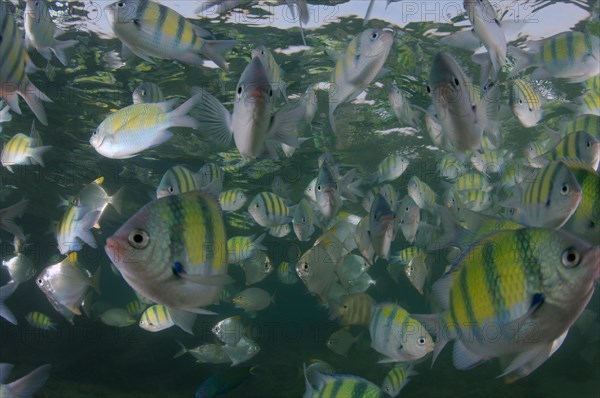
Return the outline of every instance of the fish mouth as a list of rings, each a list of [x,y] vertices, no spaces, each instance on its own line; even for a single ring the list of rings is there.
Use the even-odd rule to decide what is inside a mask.
[[[106,243],[104,248],[106,253],[110,259],[113,264],[118,268],[120,263],[125,259],[120,256],[121,251],[122,252],[120,243],[114,237],[110,237],[106,239]]]

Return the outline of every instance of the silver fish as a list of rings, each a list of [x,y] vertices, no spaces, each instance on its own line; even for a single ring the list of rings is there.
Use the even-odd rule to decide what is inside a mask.
[[[352,39],[345,51],[338,59],[332,74],[332,83],[329,93],[329,119],[332,130],[336,132],[334,113],[338,106],[350,101],[360,94],[373,80],[380,72],[386,60],[393,43],[394,32],[389,29],[367,29]]]

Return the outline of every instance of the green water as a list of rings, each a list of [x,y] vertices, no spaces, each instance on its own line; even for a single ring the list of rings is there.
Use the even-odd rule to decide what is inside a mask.
[[[159,147],[127,160],[104,159],[88,142],[93,131],[110,112],[131,104],[131,93],[143,80],[158,83],[166,97],[189,98],[191,86],[203,86],[231,109],[235,86],[254,46],[261,43],[272,49],[292,49],[303,44],[297,22],[285,20],[286,6],[263,2],[246,13],[235,12],[224,18],[194,21],[209,28],[219,38],[238,39],[238,45],[226,56],[231,71],[224,73],[163,60],[152,64],[137,59],[125,66],[111,68],[105,55],[121,49],[120,41],[112,36],[101,10],[108,2],[89,3],[71,2],[51,5],[68,37],[82,42],[70,53],[70,66],[31,75],[31,80],[54,101],[45,105],[49,126],[38,125],[44,144],[53,146],[44,167],[15,167],[14,175],[2,167],[1,209],[25,197],[32,202],[20,223],[32,244],[24,250],[40,270],[60,259],[50,221],[60,219],[63,209],[57,207],[58,195],[69,197],[98,176],[105,176],[104,186],[111,194],[124,185],[126,192],[122,215],[108,209],[95,236],[101,249],[86,247],[80,253],[81,263],[91,269],[103,266],[101,301],[122,307],[135,297],[124,281],[110,272],[110,263],[102,248],[105,240],[134,212],[153,198],[162,174],[170,167],[180,163],[195,171],[209,161],[225,166],[240,158],[234,147],[224,151],[200,131],[174,129],[174,138]],[[35,395],[39,397],[190,397],[206,377],[226,370],[229,365],[196,364],[191,356],[171,359],[178,349],[176,338],[189,347],[215,341],[209,329],[220,319],[243,312],[226,304],[215,308],[219,317],[199,316],[193,337],[175,327],[155,334],[133,326],[117,330],[82,315],[71,326],[52,307],[32,280],[20,286],[7,303],[19,320],[18,327],[0,321],[0,361],[16,364],[10,382],[46,362],[53,366],[48,383]],[[292,157],[275,161],[259,161],[225,174],[225,188],[243,188],[250,197],[269,188],[277,175],[292,187],[292,201],[298,202],[307,183],[317,175],[317,157],[324,151],[332,152],[342,171],[357,167],[360,175],[367,176],[386,155],[400,151],[412,161],[407,172],[392,184],[404,197],[408,179],[415,174],[441,194],[445,187],[436,174],[437,151],[426,132],[402,128],[390,108],[386,92],[393,80],[410,95],[413,104],[426,108],[430,103],[425,88],[433,55],[444,48],[432,31],[452,29],[451,24],[465,20],[453,11],[462,8],[462,2],[394,2],[386,11],[384,1],[377,0],[369,26],[397,28],[395,42],[385,66],[389,71],[369,86],[366,99],[372,104],[344,104],[336,110],[337,134],[332,134],[327,118],[327,90],[317,90],[319,106],[311,129],[304,132],[309,139]],[[364,335],[345,358],[326,349],[325,340],[339,326],[300,281],[291,287],[279,283],[275,274],[256,285],[276,295],[276,304],[244,321],[253,326],[262,351],[248,363],[259,367],[254,377],[226,397],[300,397],[305,390],[301,364],[314,357],[327,361],[340,373],[358,375],[380,385],[389,368],[375,363],[380,356],[370,348],[367,329],[353,328],[352,333]],[[589,346],[578,330],[572,330],[561,349],[531,375],[508,386],[495,377],[501,372],[496,360],[465,372],[453,368],[450,348],[445,349],[431,370],[429,357],[415,368],[418,373],[401,393],[403,397],[596,397],[600,388],[600,347],[597,341]],[[309,2],[312,18],[305,30],[307,45],[289,54],[276,50],[274,56],[285,73],[288,94],[302,94],[309,85],[328,81],[334,62],[329,53],[343,50],[351,38],[362,31],[368,1],[332,2]],[[539,20],[527,28],[544,37],[569,29],[590,30],[586,19],[597,4],[542,1],[520,5]],[[411,312],[428,312],[428,304],[405,280],[397,284],[389,279],[382,260],[369,271],[378,284],[367,291],[378,302],[397,301]],[[535,128],[524,130],[513,117],[502,121],[503,147],[520,156],[523,145],[544,133],[544,124],[555,127],[571,115],[566,109],[556,108]],[[281,239],[268,236],[265,242],[274,265],[286,260],[293,264],[312,242],[298,242],[293,234]],[[243,211],[225,216],[228,236],[259,234],[262,230]],[[22,116],[13,114],[13,121],[2,124],[2,142],[19,132],[28,132],[33,116],[21,100]],[[25,323],[24,316],[32,310],[44,312],[59,323],[56,332],[37,331]],[[539,84],[555,98],[575,98],[582,87],[549,80]],[[468,51],[449,49],[478,81],[479,72]],[[187,17],[193,17],[194,1],[164,2]],[[2,259],[11,256],[10,235],[2,234]],[[593,363],[586,362],[578,353],[583,349],[597,351]],[[243,275],[236,265],[229,272],[238,280],[236,287],[243,289]],[[344,209],[364,216],[361,205],[349,203]],[[401,237],[393,244],[392,253],[407,246]],[[587,308],[599,311],[597,293]],[[36,53],[32,57],[39,66],[46,64]],[[422,12],[409,13],[409,3]],[[2,285],[9,279],[3,272]]]

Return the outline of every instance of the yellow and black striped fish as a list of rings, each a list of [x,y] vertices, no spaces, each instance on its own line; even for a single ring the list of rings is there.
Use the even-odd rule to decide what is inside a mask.
[[[318,372],[313,372],[312,382],[307,378],[306,365],[304,364],[306,391],[303,398],[359,398],[384,398],[388,396],[376,385],[365,379],[356,376],[348,375],[325,374]]]
[[[264,191],[256,195],[249,205],[248,210],[256,222],[261,226],[270,228],[284,224],[290,221],[291,214],[283,199],[273,193]]]
[[[153,305],[145,310],[142,315],[139,322],[139,326],[144,329],[153,332],[157,332],[168,328],[174,325],[171,315],[167,307],[163,305]]]
[[[550,228],[560,228],[575,211],[581,200],[582,194],[581,186],[569,168],[562,162],[553,162],[539,170],[532,181],[528,181],[520,185],[515,192],[515,196],[503,204],[507,207],[509,217],[523,225]]]
[[[176,195],[182,193],[196,191],[200,191],[200,184],[198,180],[198,176],[196,174],[185,167],[177,164],[166,171],[161,180],[157,189],[157,198],[159,198],[170,195]]]
[[[448,274],[433,285],[434,292],[446,310],[438,316],[413,315],[425,323],[437,334],[434,360],[447,342],[454,339],[454,366],[459,369],[468,369],[488,359],[507,356],[514,359],[502,373],[514,380],[525,376],[537,368],[560,346],[569,328],[584,309],[592,296],[597,281],[600,276],[600,248],[586,243],[569,234],[549,229],[535,228],[524,228],[516,230],[493,233],[472,244],[455,263]]]
[[[151,58],[171,59],[198,66],[202,65],[204,61],[198,54],[204,55],[224,70],[229,69],[222,55],[228,51],[236,44],[236,40],[212,40],[212,34],[206,30],[189,22],[182,16],[173,10],[161,4],[148,0],[120,0],[106,7],[114,33],[123,43],[125,52],[126,48],[144,60],[151,61]]]
[[[600,38],[594,35],[575,31],[566,31],[542,40],[527,43],[528,52],[509,45],[509,51],[516,60],[516,65],[508,76],[513,77],[518,73],[532,66],[538,67],[530,75],[531,79],[564,78],[573,83],[582,82],[589,78],[600,74]]]
[[[31,326],[39,329],[48,330],[56,330],[56,324],[52,322],[52,320],[46,315],[36,311],[28,313],[25,317],[27,321]]]
[[[547,164],[549,160],[560,160],[565,159],[569,161],[573,161],[582,163],[593,169],[597,169],[600,163],[600,141],[584,131],[577,131],[566,136],[557,143],[556,146],[529,163],[539,166]]]
[[[509,94],[509,104],[515,116],[521,123],[524,127],[532,127],[536,125],[543,116],[542,103],[542,97],[526,80],[518,79],[513,82]]]
[[[108,255],[123,277],[135,290],[156,303],[166,305],[174,318],[178,318],[179,312],[206,313],[201,307],[217,302],[223,286],[231,280],[227,274],[228,261],[225,229],[220,206],[213,196],[201,192],[196,191],[168,196],[153,201],[142,208],[120,227],[107,241],[105,248]]]
[[[591,244],[600,245],[600,177],[597,172],[581,164],[575,163],[567,163],[582,188],[582,198],[580,203],[575,212],[563,227],[563,229],[572,233]]]
[[[21,114],[18,98],[18,94],[23,98],[41,123],[47,126],[47,119],[45,111],[41,101],[50,102],[52,101],[32,83],[30,81],[26,73],[26,66],[31,62],[25,49],[23,35],[19,30],[15,22],[15,15],[9,8],[8,3],[1,1],[0,6],[0,56],[0,95],[10,107],[12,111]]]

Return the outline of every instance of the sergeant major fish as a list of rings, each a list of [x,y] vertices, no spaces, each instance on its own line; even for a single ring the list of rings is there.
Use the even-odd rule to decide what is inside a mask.
[[[184,194],[169,196],[154,200],[143,207],[119,228],[106,242],[105,251],[126,281],[135,290],[157,303],[167,306],[175,319],[181,311],[195,313],[207,313],[202,307],[217,302],[224,284],[228,283],[231,279],[227,274],[227,253],[225,229],[220,208],[217,201],[209,195],[199,192],[189,192]]]
[[[453,362],[457,369],[469,369],[489,359],[501,357],[509,361],[502,374],[510,382],[527,375],[544,363],[561,345],[570,327],[585,308],[593,294],[596,283],[600,276],[600,247],[591,246],[564,232],[540,228],[524,228],[516,230],[502,231],[487,235],[467,248],[444,277],[434,284],[434,291],[444,310],[443,314],[424,316],[413,315],[437,333],[434,355],[434,361],[448,341],[455,340]],[[534,331],[536,338],[524,338]]]
[[[128,50],[143,59],[151,62],[152,58],[169,59],[176,60],[200,67],[204,63],[199,53],[208,58],[224,70],[228,69],[227,64],[223,58],[222,54],[228,51],[236,44],[236,40],[212,40],[208,38],[213,35],[204,29],[191,23],[175,11],[161,4],[148,0],[120,0],[105,7],[113,30],[116,36],[123,42],[124,58],[127,58]]]
[[[334,113],[338,106],[353,99],[361,93],[373,80],[379,73],[388,56],[393,43],[394,32],[390,29],[367,29],[352,39],[344,52],[338,59],[332,74],[332,83],[329,93],[329,119],[332,130],[336,132]]]
[[[10,10],[7,2],[0,2],[0,35],[2,39],[0,42],[0,95],[10,107],[13,112],[21,114],[18,97],[19,94],[26,102],[31,110],[42,124],[47,125],[47,117],[42,102],[53,102],[29,80],[26,72],[26,68],[31,62],[25,48],[21,33],[19,31],[15,22],[15,14]]]

